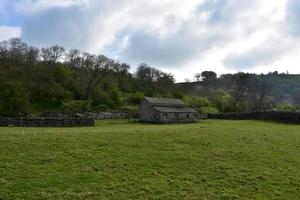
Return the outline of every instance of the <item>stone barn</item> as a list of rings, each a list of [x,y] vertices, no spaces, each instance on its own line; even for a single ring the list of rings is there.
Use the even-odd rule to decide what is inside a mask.
[[[186,106],[183,102],[183,101],[177,99],[161,98],[155,98],[145,97],[145,99],[141,102],[139,112],[139,117],[140,121],[146,122],[163,123],[177,123],[194,122],[198,121],[199,116],[197,112],[193,109],[189,107]]]

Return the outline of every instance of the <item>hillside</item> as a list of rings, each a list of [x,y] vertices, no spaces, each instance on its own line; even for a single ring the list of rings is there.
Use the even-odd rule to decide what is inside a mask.
[[[224,74],[217,77],[217,73],[210,71],[204,71],[200,74],[196,74],[198,82],[177,84],[173,75],[152,67],[145,63],[141,63],[134,74],[130,73],[130,65],[103,55],[92,54],[75,49],[67,51],[62,47],[57,45],[43,48],[32,47],[16,37],[9,40],[0,42],[0,116],[7,116],[11,117],[29,115],[37,116],[40,112],[49,111],[63,111],[70,112],[123,110],[130,111],[137,111],[137,106],[145,96],[154,97],[165,97],[182,99],[187,105],[193,107],[201,113],[250,112],[279,110],[280,111],[299,111],[300,99],[300,75],[280,74],[276,72],[259,75],[246,73]]]
[[[300,104],[300,75],[296,74],[286,74],[270,73],[268,74],[259,74],[261,75],[254,74],[250,74],[249,85],[257,86],[258,87],[262,86],[266,87],[268,93],[273,99],[275,104],[285,103],[296,104]],[[194,82],[189,82],[177,83],[176,86],[177,89],[188,94],[193,94],[206,95],[216,90],[224,90],[229,92],[235,89],[236,85],[234,79],[237,74],[226,74],[219,77],[213,80]]]

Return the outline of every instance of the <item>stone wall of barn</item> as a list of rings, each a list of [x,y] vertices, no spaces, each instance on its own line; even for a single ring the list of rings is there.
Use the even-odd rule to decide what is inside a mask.
[[[156,122],[165,123],[184,123],[195,122],[199,120],[198,114],[194,113],[159,113],[159,117],[160,117],[159,121]]]
[[[157,120],[153,117],[155,116],[155,112],[150,104],[145,100],[144,100],[140,103],[139,112],[139,117],[140,121],[149,122],[153,122],[151,121]]]

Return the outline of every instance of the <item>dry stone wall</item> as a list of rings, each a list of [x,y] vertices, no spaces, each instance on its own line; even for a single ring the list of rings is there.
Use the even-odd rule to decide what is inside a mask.
[[[38,119],[24,119],[20,118],[16,119],[10,118],[0,118],[0,126],[4,126],[27,127],[81,127],[94,126],[95,124],[94,120],[92,119],[85,118],[79,119],[72,118],[66,119],[42,119],[44,118]]]
[[[128,112],[122,111],[113,111],[111,112],[84,112],[80,113],[64,112],[43,112],[41,115],[41,117],[46,118],[67,118],[77,116],[84,118],[91,118],[95,120],[110,119],[122,119],[137,118],[137,113]]]
[[[288,112],[255,112],[253,113],[239,113],[219,114],[210,114],[208,115],[208,119],[215,119],[234,120],[269,120],[281,122],[292,123],[299,123],[300,125],[300,113]]]

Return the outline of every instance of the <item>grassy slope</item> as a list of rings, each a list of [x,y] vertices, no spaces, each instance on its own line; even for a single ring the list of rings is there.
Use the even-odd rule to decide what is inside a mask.
[[[46,128],[0,128],[0,199],[147,199],[278,199],[300,199],[300,126],[250,121],[207,121],[196,124],[174,125],[147,125],[124,121],[100,121],[97,127],[56,129]]]

